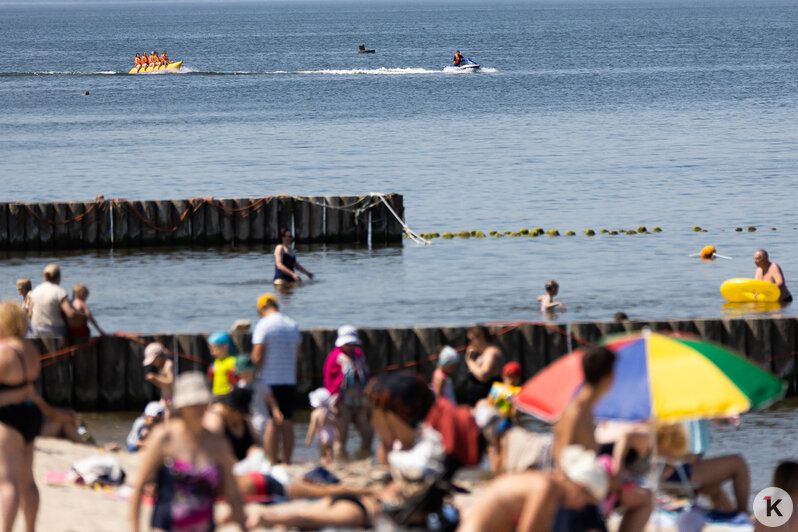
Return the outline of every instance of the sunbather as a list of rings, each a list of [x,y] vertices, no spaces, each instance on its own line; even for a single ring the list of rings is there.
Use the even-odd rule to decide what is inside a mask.
[[[564,448],[560,455],[560,469],[548,472],[531,471],[501,476],[487,487],[470,511],[465,511],[458,532],[481,532],[487,530],[494,532],[513,531],[549,531],[562,529],[559,523],[564,510],[580,510],[590,504],[596,505],[607,494],[608,480],[606,472],[597,461],[595,452],[586,450],[577,444]]]

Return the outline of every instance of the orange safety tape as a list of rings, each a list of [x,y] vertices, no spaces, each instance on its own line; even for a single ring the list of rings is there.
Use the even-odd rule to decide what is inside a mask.
[[[123,198],[116,199],[113,199],[114,204],[121,204],[126,205],[135,216],[143,223],[149,227],[159,232],[175,232],[182,223],[191,210],[191,206],[187,207],[180,216],[177,222],[172,227],[160,227],[150,221],[140,214],[131,201]]]
[[[42,367],[47,367],[58,362],[55,359],[68,355],[71,355],[92,345],[100,341],[100,337],[96,337],[84,343],[76,346],[68,346],[53,352],[50,352],[40,356],[40,360],[42,363]]]
[[[71,223],[81,221],[91,213],[95,211],[95,209],[105,201],[97,201],[88,209],[82,213],[73,218],[61,221],[50,220],[39,216],[31,207],[29,204],[23,204],[28,213],[36,219],[42,222],[52,225],[67,225]]]
[[[171,355],[176,355],[181,358],[194,362],[207,365],[209,363],[202,359],[180,352],[176,352],[169,349],[164,346],[166,352]],[[149,342],[140,338],[137,334],[117,331],[113,335],[131,340],[143,345],[147,345]]]

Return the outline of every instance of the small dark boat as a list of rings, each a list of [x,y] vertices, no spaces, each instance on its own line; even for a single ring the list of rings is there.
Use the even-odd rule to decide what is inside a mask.
[[[366,49],[364,44],[362,44],[358,46],[358,52],[359,54],[366,53],[375,53],[375,50],[373,49]]]

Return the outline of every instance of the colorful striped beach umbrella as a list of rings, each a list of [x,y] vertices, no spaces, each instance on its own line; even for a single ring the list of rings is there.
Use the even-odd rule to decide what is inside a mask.
[[[597,405],[594,412],[597,419],[632,420],[656,419],[661,422],[675,422],[689,419],[726,417],[765,406],[783,396],[786,383],[761,369],[727,347],[695,337],[660,334],[644,330],[638,333],[610,336],[603,343],[617,354],[613,385],[608,393]],[[577,350],[556,361],[525,383],[515,401],[518,409],[550,423],[556,421],[583,381],[581,365],[582,351]]]

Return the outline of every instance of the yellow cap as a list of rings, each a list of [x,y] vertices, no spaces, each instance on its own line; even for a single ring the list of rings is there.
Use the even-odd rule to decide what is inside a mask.
[[[258,297],[257,302],[257,308],[261,309],[269,305],[277,307],[277,301],[275,295],[271,293],[264,293]]]

